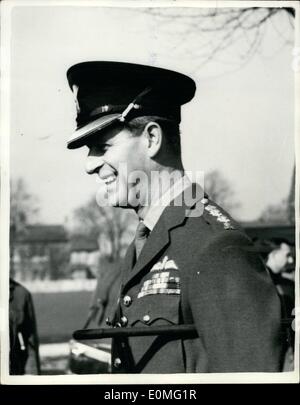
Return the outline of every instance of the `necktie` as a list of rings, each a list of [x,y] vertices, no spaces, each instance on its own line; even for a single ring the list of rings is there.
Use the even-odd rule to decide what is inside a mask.
[[[142,221],[140,221],[137,228],[135,238],[136,260],[138,258],[143,247],[146,241],[149,234],[149,230]]]

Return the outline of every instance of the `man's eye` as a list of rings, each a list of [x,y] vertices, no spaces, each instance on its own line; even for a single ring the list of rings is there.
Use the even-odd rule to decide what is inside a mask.
[[[86,145],[91,152],[92,150],[92,153],[104,154],[110,147],[111,146],[110,144],[102,143],[95,143],[89,142],[91,143],[87,143]]]

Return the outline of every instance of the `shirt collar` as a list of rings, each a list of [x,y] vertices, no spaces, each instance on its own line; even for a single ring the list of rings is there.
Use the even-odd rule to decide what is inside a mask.
[[[191,182],[187,175],[186,175],[177,180],[160,198],[152,203],[151,204],[147,213],[143,221],[147,228],[152,231],[159,219],[162,213],[167,206],[179,195],[188,187],[191,185]]]

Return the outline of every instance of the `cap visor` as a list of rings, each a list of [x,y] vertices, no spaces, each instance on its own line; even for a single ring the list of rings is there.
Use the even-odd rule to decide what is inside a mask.
[[[67,142],[67,149],[75,149],[84,146],[86,143],[88,138],[93,135],[97,132],[107,127],[112,124],[120,118],[122,114],[116,113],[118,114],[110,114],[99,118],[80,128],[74,132]]]

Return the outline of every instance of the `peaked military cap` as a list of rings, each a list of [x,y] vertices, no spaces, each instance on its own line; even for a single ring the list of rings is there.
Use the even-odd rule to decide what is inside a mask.
[[[77,112],[77,128],[68,141],[67,146],[71,150],[85,145],[88,138],[111,125],[120,122],[128,121],[135,117],[147,115],[154,115],[175,120],[179,123],[181,119],[179,107],[192,99],[196,89],[195,82],[189,77],[177,72],[155,67],[119,62],[99,61],[97,62],[85,62],[74,65],[67,71],[67,79],[75,97]]]

